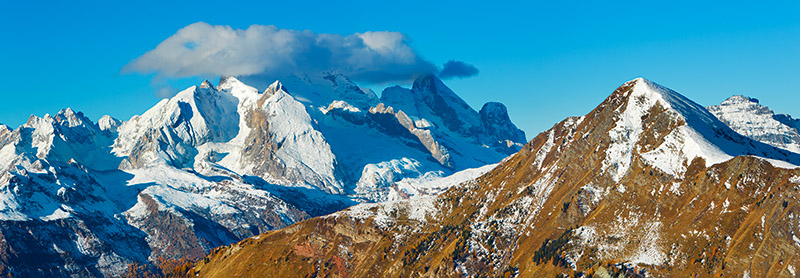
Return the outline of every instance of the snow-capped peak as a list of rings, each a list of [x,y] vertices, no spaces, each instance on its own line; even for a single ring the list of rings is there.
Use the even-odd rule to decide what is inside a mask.
[[[755,104],[759,104],[759,100],[755,98],[748,97],[743,95],[734,95],[722,102],[722,105],[731,105],[742,104],[751,105],[755,106]]]
[[[224,76],[220,78],[220,82],[217,88],[222,91],[226,91],[240,100],[240,106],[247,106],[248,103],[255,100],[259,98],[261,94],[257,89],[242,82],[235,77],[231,76]]]
[[[204,88],[193,86],[180,92],[170,99],[163,100],[140,116],[135,116],[121,125],[118,129],[120,133],[114,144],[114,153],[121,157],[128,157],[126,164],[134,167],[147,165],[153,163],[165,163],[182,168],[193,161],[192,153],[196,151],[188,146],[197,146],[207,142],[231,140],[239,131],[239,119],[237,111],[237,98],[227,91],[221,91],[211,87]],[[133,152],[142,152],[136,155],[131,156]]]
[[[714,115],[709,112],[702,106],[680,94],[670,89],[640,77],[631,81],[635,83],[630,100],[628,101],[640,101],[644,99],[653,104],[657,102],[664,107],[681,115],[686,121],[688,125],[698,125],[702,126],[709,125],[715,129],[726,128],[727,126],[718,121]]]
[[[615,180],[621,180],[629,167],[634,153],[638,153],[649,163],[668,173],[681,177],[688,166],[695,158],[702,158],[707,166],[723,162],[740,155],[758,156],[771,161],[780,166],[793,167],[800,164],[800,155],[787,152],[759,142],[754,141],[737,133],[720,121],[705,108],[676,92],[643,78],[638,78],[625,83],[617,92],[611,95],[606,103],[617,103],[616,114],[616,125],[608,132],[612,141],[607,151],[607,158],[604,162],[603,169],[609,170]],[[660,145],[652,146],[647,143],[639,143],[643,138],[661,138]],[[653,129],[657,120],[663,120],[663,124],[674,128]]]
[[[110,132],[116,132],[117,127],[122,123],[118,120],[114,118],[109,115],[104,115],[98,120],[97,124],[99,129],[103,131]]]
[[[790,115],[776,114],[766,106],[760,104],[757,99],[739,95],[735,95],[725,100],[719,105],[709,106],[708,110],[726,124],[739,133],[755,140],[797,153],[800,153],[800,134],[798,131],[798,121],[793,119]]]
[[[243,84],[241,81],[234,76],[226,76],[224,75],[220,77],[219,83],[218,85],[219,89],[224,89],[229,88],[236,85],[237,84]]]
[[[70,127],[75,127],[81,125],[88,121],[81,112],[76,112],[70,108],[66,108],[59,111],[54,117],[55,120],[62,125],[65,124]]]

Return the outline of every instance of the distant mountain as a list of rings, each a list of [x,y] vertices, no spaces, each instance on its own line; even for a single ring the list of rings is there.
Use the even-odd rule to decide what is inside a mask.
[[[570,117],[535,137],[518,152],[485,174],[453,186],[440,195],[376,204],[362,204],[334,214],[304,221],[282,230],[269,232],[214,251],[198,263],[191,273],[203,277],[225,277],[233,273],[242,277],[255,277],[268,273],[275,276],[386,277],[564,277],[663,277],[731,276],[757,277],[796,276],[800,262],[800,226],[797,221],[800,214],[800,154],[762,143],[735,132],[705,108],[670,89],[640,78],[625,83],[593,110],[583,117]],[[468,127],[469,119],[450,123],[454,126]]]
[[[405,199],[414,196],[435,194],[445,189],[429,183],[466,169],[450,179],[484,173],[490,165],[519,150],[526,137],[510,122],[504,106],[494,103],[477,113],[433,75],[420,78],[410,90],[395,86],[383,94],[406,100],[404,109],[338,74],[328,73],[317,76],[291,76],[260,91],[232,77],[223,77],[216,86],[207,81],[187,89],[124,122],[104,115],[96,124],[82,114],[66,108],[53,116],[33,117],[17,130],[0,125],[0,262],[0,274],[45,277],[74,276],[113,276],[121,274],[130,263],[148,263],[160,258],[198,257],[217,246],[229,244],[312,217],[334,212],[358,203]],[[460,116],[470,117],[462,122]]]
[[[708,110],[733,129],[739,133],[761,142],[769,144],[779,148],[785,149],[796,153],[800,153],[800,120],[794,119],[790,116],[785,114],[775,114],[772,110],[765,106],[761,105],[757,99],[739,95],[730,97],[719,105],[709,106]]]

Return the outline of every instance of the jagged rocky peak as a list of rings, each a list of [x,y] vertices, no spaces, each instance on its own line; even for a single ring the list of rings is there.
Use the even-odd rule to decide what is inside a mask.
[[[759,100],[757,99],[742,95],[734,95],[722,102],[722,105],[735,105],[740,104],[751,105],[755,105],[759,104]]]
[[[213,85],[212,83],[207,80],[205,80],[201,83],[200,88],[212,89],[216,89]]]
[[[739,95],[735,95],[725,100],[719,105],[709,106],[707,109],[723,122],[739,133],[758,141],[780,148],[794,152],[800,153],[800,134],[798,131],[798,121],[788,115],[782,114],[775,114],[770,108],[759,103],[757,99]]]
[[[464,136],[469,137],[478,133],[481,125],[480,119],[478,113],[434,75],[426,75],[418,78],[414,81],[411,90],[396,86],[390,87],[384,90],[381,98],[381,102],[393,107],[397,110],[401,110],[410,115],[416,116],[437,122],[448,129]],[[434,117],[439,120],[433,120]]]
[[[121,121],[118,120],[109,115],[104,115],[98,120],[97,125],[99,129],[105,132],[116,132],[116,129],[120,126],[121,122]]]
[[[509,119],[506,107],[498,103],[489,103],[478,113],[434,75],[425,75],[418,78],[414,81],[411,89],[395,86],[389,87],[384,90],[381,97],[381,101],[386,107],[391,107],[396,111],[401,111],[409,117],[417,128],[432,130],[432,139],[438,140],[443,134],[456,135],[484,146],[488,146],[500,153],[511,154],[519,150],[526,140],[524,132],[516,127]],[[452,146],[442,146],[444,150]]]
[[[280,91],[286,93],[288,93],[287,89],[286,89],[280,81],[276,80],[276,81],[269,85],[267,89],[265,90],[264,97],[266,98],[270,97],[274,95],[278,92]]]
[[[444,93],[451,92],[447,86],[437,77],[431,74],[421,76],[415,79],[412,86],[412,90],[420,92],[426,92],[437,93],[441,91]],[[428,95],[426,96],[432,97],[432,95]]]
[[[28,120],[23,126],[24,127],[36,129],[42,129],[38,132],[50,133],[55,129],[64,129],[64,130],[77,128],[80,129],[94,129],[94,123],[81,112],[77,112],[70,108],[61,109],[61,110],[54,115],[46,114],[42,117],[39,117],[35,115],[31,115]]]
[[[376,98],[375,94],[371,90],[359,87],[353,81],[343,74],[331,72],[327,72],[323,74],[322,78],[331,82],[334,88],[337,89],[341,88],[342,89],[349,90],[354,93],[359,94],[367,95],[371,98]]]
[[[0,124],[0,136],[5,135],[3,134],[9,133],[13,131],[13,129],[8,126],[4,124]]]
[[[487,134],[493,135],[497,138],[500,138],[514,142],[525,142],[526,140],[525,133],[514,125],[509,118],[506,106],[498,102],[486,102],[479,112],[484,129]]]
[[[725,100],[719,105],[708,106],[708,110],[714,114],[723,113],[727,114],[732,113],[744,113],[758,115],[767,115],[771,116],[775,113],[766,106],[760,104],[758,99],[740,95],[734,95]],[[728,123],[725,119],[721,118],[722,121]]]
[[[74,127],[82,125],[86,123],[93,123],[87,118],[86,118],[82,112],[77,112],[70,108],[66,108],[61,110],[53,117],[56,122],[62,125],[65,125],[70,127]]]
[[[440,117],[443,121],[444,125],[453,131],[461,133],[467,133],[475,131],[474,129],[480,126],[480,122],[478,113],[448,87],[437,77],[433,75],[427,75],[419,78],[414,81],[412,88],[415,97],[428,106],[432,113]]]
[[[326,72],[322,74],[322,79],[331,83],[329,85],[334,93],[332,97],[336,100],[340,100],[345,101],[362,109],[366,109],[375,104],[378,100],[378,98],[372,90],[360,87],[354,82],[346,76],[342,74],[334,72]]]

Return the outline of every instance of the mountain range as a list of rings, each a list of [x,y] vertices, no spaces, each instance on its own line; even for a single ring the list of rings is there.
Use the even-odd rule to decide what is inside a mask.
[[[489,170],[491,165],[521,149],[527,137],[510,121],[504,104],[488,102],[477,112],[435,76],[421,76],[409,88],[389,87],[379,99],[373,91],[360,87],[342,74],[324,73],[317,76],[290,76],[259,90],[233,77],[222,77],[217,85],[207,82],[186,89],[124,122],[105,115],[95,123],[83,114],[66,108],[54,115],[34,116],[16,130],[0,124],[0,272],[18,276],[52,277],[119,276],[131,263],[148,264],[158,259],[199,258],[215,247],[229,244],[312,217],[328,214],[356,204],[406,199],[410,197],[434,195],[445,189],[432,181],[462,171],[458,176],[474,177]]]
[[[323,73],[315,76],[293,75],[271,83],[225,76],[215,85],[207,81],[180,92],[125,122],[104,115],[96,123],[68,107],[51,116],[33,117],[16,129],[0,126],[0,274],[42,277],[120,276],[132,264],[148,265],[161,259],[202,258],[191,272],[201,276],[259,275],[360,277],[385,276],[577,276],[682,276],[699,275],[794,276],[800,246],[797,193],[800,188],[800,122],[788,115],[776,114],[753,98],[735,95],[718,105],[704,107],[665,87],[641,78],[626,82],[586,116],[568,118],[524,144],[527,136],[510,121],[505,105],[492,101],[475,110],[435,76],[421,76],[408,88],[392,85],[379,96],[338,73]]]
[[[316,277],[620,277],[696,277],[701,276],[794,277],[800,264],[800,155],[796,151],[797,120],[775,114],[748,97],[735,96],[719,105],[705,108],[682,95],[656,83],[640,78],[624,83],[590,113],[580,117],[569,117],[533,138],[522,149],[479,177],[450,181],[448,189],[436,196],[416,196],[411,199],[358,205],[336,213],[302,221],[284,229],[268,232],[225,247],[215,248],[187,274],[203,277],[255,277],[268,273],[275,276]]]

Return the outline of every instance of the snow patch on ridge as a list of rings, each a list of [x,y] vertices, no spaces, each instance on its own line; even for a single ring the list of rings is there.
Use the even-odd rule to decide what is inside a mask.
[[[630,82],[635,82],[633,90],[627,97],[628,101],[627,105],[620,106],[616,112],[619,113],[619,117],[614,127],[609,132],[609,136],[611,140],[610,144],[606,152],[606,159],[603,161],[602,170],[609,172],[613,180],[619,182],[626,173],[631,165],[634,148],[638,142],[643,131],[642,124],[642,116],[646,114],[661,98],[651,92],[649,87],[643,84],[645,80],[640,78]]]
[[[335,217],[348,216],[362,220],[372,217],[378,226],[385,229],[389,227],[394,223],[394,218],[390,216],[399,212],[408,214],[408,218],[420,222],[426,221],[426,217],[435,213],[437,200],[436,195],[452,187],[465,182],[470,181],[494,169],[499,164],[491,164],[478,168],[462,170],[446,177],[437,177],[427,176],[419,178],[407,178],[398,182],[398,187],[411,193],[405,200],[401,200],[395,196],[395,198],[381,203],[361,204],[351,207],[346,210],[332,214],[326,217]]]
[[[410,196],[433,195],[437,195],[456,185],[464,182],[473,180],[481,176],[495,168],[498,164],[490,164],[482,167],[463,170],[455,173],[449,176],[443,177],[426,174],[418,178],[405,178],[396,183],[399,189]]]

